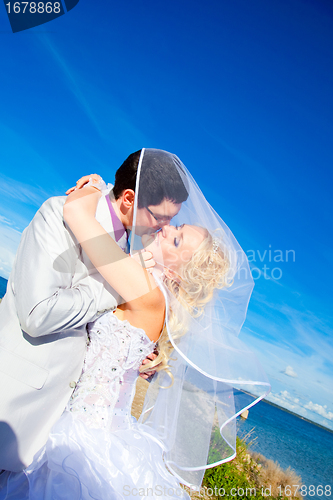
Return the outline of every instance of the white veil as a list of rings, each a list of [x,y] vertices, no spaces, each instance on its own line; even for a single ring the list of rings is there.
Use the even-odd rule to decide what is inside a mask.
[[[228,258],[230,267],[227,277],[228,286],[215,290],[213,298],[206,306],[203,314],[193,318],[160,280],[159,284],[167,303],[166,324],[170,341],[175,349],[169,362],[174,379],[173,385],[166,389],[160,388],[170,386],[170,377],[161,371],[149,386],[140,422],[144,424],[144,429],[160,442],[165,452],[165,461],[170,470],[186,485],[200,487],[205,469],[232,459],[236,451],[236,417],[268,394],[270,386],[257,358],[237,336],[245,319],[249,300],[253,287],[253,281],[247,258],[230,230],[206,200],[193,178],[177,156],[160,150],[143,149],[139,160],[136,185],[136,201],[139,205],[134,209],[134,222],[131,240],[131,252],[143,247],[136,222],[140,201],[146,197],[147,190],[152,188],[146,180],[151,170],[157,164],[169,172],[173,170],[173,176],[167,177],[174,184],[174,171],[178,173],[188,195],[179,212],[172,220],[172,225],[190,224],[206,228]],[[182,317],[188,326],[186,334],[175,341],[169,322],[169,308]],[[166,186],[165,196],[170,198],[170,193]]]

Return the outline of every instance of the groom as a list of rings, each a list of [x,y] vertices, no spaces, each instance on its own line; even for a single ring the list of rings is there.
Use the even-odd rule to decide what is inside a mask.
[[[95,320],[104,310],[115,309],[117,305],[114,291],[95,269],[63,220],[63,207],[66,197],[54,197],[45,202],[23,234],[8,283],[7,292],[0,306],[0,469],[16,471],[21,470],[31,462],[34,455],[45,443],[51,428],[61,415],[81,374],[86,344],[86,323]],[[174,164],[180,160],[166,153],[164,161],[146,166],[141,181],[145,183],[145,199],[138,198],[137,221],[141,226],[153,231],[168,223],[178,213],[182,202],[187,199],[187,191]],[[124,249],[127,244],[127,229],[132,226],[134,205],[128,193],[136,189],[136,177],[141,151],[129,156],[116,173],[114,189],[100,200],[95,217],[101,224]]]

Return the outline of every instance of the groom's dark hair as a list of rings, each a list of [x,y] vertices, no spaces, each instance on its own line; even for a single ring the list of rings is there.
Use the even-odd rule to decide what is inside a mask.
[[[145,167],[141,174],[140,182],[145,186],[144,193],[139,192],[138,205],[138,209],[152,205],[159,205],[165,198],[176,204],[184,202],[188,197],[188,193],[184,184],[179,174],[174,162],[178,163],[179,168],[182,169],[178,157],[167,154],[163,157],[163,162],[160,161],[160,153],[155,158],[150,154],[150,162]],[[119,168],[115,175],[115,181],[113,191],[116,200],[119,198],[122,192],[126,189],[136,190],[136,179],[141,150],[140,150],[128,156],[128,157]]]

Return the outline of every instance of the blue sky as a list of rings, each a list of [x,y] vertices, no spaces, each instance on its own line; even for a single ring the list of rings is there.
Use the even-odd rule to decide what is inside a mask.
[[[144,2],[92,2],[81,0],[77,6],[67,14],[47,24],[19,33],[12,34],[4,5],[0,10],[1,105],[0,110],[0,275],[8,277],[21,232],[47,197],[62,194],[83,174],[96,172],[112,183],[115,170],[130,153],[144,147],[155,147],[176,153],[192,173],[209,201],[229,226],[250,258],[256,284],[241,338],[256,352],[272,383],[271,400],[333,429],[332,264],[332,169],[333,7],[331,2],[323,0],[244,0]]]

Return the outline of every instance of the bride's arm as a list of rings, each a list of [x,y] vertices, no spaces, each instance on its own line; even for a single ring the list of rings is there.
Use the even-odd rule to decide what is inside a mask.
[[[128,255],[124,253],[116,243],[95,219],[95,213],[101,193],[92,187],[86,187],[72,192],[68,197],[64,206],[64,218],[91,261],[99,272],[106,280],[123,298],[128,303],[135,301],[132,307],[148,308],[161,307],[161,293],[151,275],[138,263]]]

